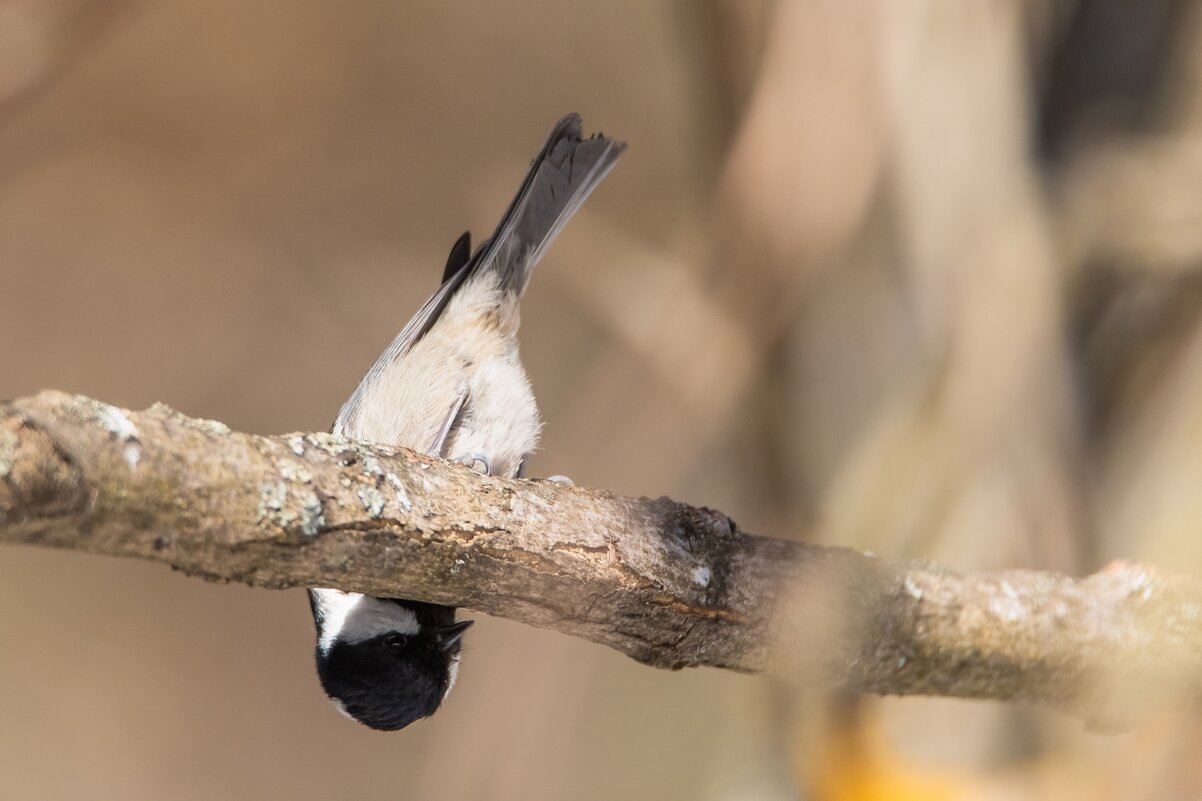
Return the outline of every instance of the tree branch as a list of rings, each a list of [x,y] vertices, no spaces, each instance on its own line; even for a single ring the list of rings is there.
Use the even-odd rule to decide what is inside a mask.
[[[719,512],[662,499],[633,499],[540,481],[500,480],[402,449],[388,449],[321,434],[264,437],[236,433],[219,423],[189,418],[163,405],[132,413],[83,397],[47,392],[0,404],[0,540],[163,561],[188,574],[267,587],[320,586],[462,606],[605,644],[649,665],[671,668],[710,666],[787,676],[861,692],[984,698],[1047,704],[1099,725],[1123,724],[1152,700],[1197,700],[1202,694],[1202,582],[1123,563],[1082,580],[1030,570],[971,576],[923,563],[749,535]]]

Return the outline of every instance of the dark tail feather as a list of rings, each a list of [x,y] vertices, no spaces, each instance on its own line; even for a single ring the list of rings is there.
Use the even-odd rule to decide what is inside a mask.
[[[625,148],[625,144],[598,134],[583,140],[581,118],[575,113],[563,117],[554,127],[533,161],[520,189],[503,216],[493,236],[480,247],[466,270],[471,273],[481,270],[498,270],[503,287],[520,295],[524,291],[533,268],[564,225],[616,163]]]

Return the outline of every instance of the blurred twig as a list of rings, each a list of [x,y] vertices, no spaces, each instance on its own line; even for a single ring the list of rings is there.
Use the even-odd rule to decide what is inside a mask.
[[[1122,565],[1082,580],[1037,571],[968,576],[926,564],[743,534],[726,515],[662,499],[630,499],[542,482],[498,480],[407,451],[383,448],[319,434],[264,437],[233,433],[221,423],[192,419],[163,406],[132,413],[80,396],[50,392],[0,405],[0,540],[157,560],[194,575],[272,587],[316,585],[465,606],[606,644],[646,663],[661,667],[709,666],[793,676],[858,691],[985,698],[1050,704],[1097,724],[1124,722],[1150,701],[1202,695],[1202,586],[1195,580],[1162,576],[1147,566]]]

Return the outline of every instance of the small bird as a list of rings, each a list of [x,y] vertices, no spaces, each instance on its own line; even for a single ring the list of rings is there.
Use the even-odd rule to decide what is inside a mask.
[[[583,139],[579,115],[569,114],[556,123],[492,236],[472,252],[469,232],[462,235],[452,247],[440,286],[373,365],[339,413],[331,431],[353,439],[404,446],[465,464],[491,476],[522,477],[527,457],[536,447],[540,426],[536,402],[518,353],[519,302],[535,265],[567,221],[619,159],[626,145],[599,134]],[[453,607],[396,598],[378,598],[331,589],[308,590],[317,632],[316,661],[320,683],[340,712],[376,730],[396,730],[435,713],[457,678],[463,634],[473,620],[456,621]]]

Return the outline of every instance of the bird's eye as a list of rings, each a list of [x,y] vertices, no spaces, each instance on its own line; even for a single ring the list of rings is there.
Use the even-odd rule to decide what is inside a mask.
[[[394,632],[385,635],[384,640],[385,644],[392,647],[404,647],[407,643],[407,636]]]

